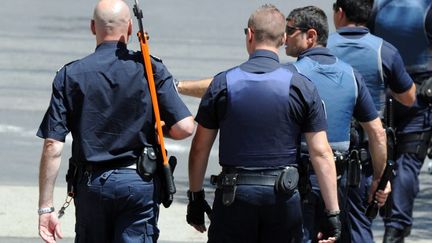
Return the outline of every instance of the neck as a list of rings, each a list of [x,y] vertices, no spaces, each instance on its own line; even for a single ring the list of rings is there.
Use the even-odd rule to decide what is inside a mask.
[[[255,48],[253,48],[252,52],[254,52],[258,50],[266,50],[271,51],[277,54],[278,54],[278,48],[266,45],[256,45]]]
[[[126,44],[128,43],[129,39],[130,38],[123,36],[125,35],[117,36],[109,36],[105,35],[107,36],[96,36],[96,41],[97,45],[98,45],[104,42],[113,41],[122,42]]]

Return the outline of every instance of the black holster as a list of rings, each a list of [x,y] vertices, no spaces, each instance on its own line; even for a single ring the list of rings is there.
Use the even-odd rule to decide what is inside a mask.
[[[137,170],[141,177],[145,180],[149,181],[157,174],[160,179],[161,184],[160,191],[161,199],[161,203],[167,208],[170,206],[173,200],[173,196],[176,191],[173,175],[177,162],[177,158],[173,156],[169,157],[168,163],[167,167],[163,165],[161,150],[157,147],[148,146],[144,148],[142,153],[137,162]]]
[[[360,184],[362,167],[362,163],[360,159],[360,153],[359,149],[355,149],[351,150],[347,166],[347,186],[356,187],[358,187]]]
[[[78,166],[73,159],[74,158],[70,158],[68,168],[65,179],[66,179],[67,185],[67,192],[68,196],[74,198],[77,192],[76,189],[77,184],[78,180]]]

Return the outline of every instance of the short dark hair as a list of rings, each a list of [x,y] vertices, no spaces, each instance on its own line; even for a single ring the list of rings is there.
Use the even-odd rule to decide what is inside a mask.
[[[314,29],[317,33],[318,38],[317,43],[321,45],[326,46],[329,32],[328,27],[328,23],[326,14],[323,10],[315,6],[307,6],[305,7],[297,8],[291,11],[287,18],[287,21],[292,21],[295,23],[296,27],[310,29]]]
[[[347,19],[355,23],[360,24],[365,24],[368,22],[372,9],[373,4],[373,0],[336,0],[335,7],[339,7],[340,8],[345,12],[345,17],[346,15]]]
[[[283,43],[283,39],[285,31],[285,17],[282,12],[272,4],[265,4],[252,13],[248,21],[248,27],[252,29],[255,33],[254,37],[257,42],[264,42],[268,44],[272,45],[276,47],[280,47]]]

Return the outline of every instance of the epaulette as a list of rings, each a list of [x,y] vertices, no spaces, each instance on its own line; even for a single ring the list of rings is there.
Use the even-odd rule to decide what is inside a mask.
[[[162,63],[162,59],[156,56],[152,55],[150,55],[154,60],[159,62]]]
[[[56,72],[57,73],[63,68],[79,60],[75,60],[73,61],[72,61],[63,65],[63,66],[59,68]]]

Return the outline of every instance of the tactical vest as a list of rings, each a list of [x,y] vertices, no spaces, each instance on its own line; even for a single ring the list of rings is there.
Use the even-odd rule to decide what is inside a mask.
[[[289,97],[292,73],[284,68],[279,68],[272,72],[262,74],[258,74],[246,72],[237,67],[227,72],[226,76],[227,82],[227,109],[225,117],[220,123],[219,153],[220,165],[225,166],[266,167],[283,166],[296,163],[296,144],[300,131],[294,131],[289,115]]]
[[[316,86],[319,94],[324,103],[326,111],[328,127],[327,134],[329,142],[333,150],[343,152],[347,151],[349,149],[350,137],[350,123],[358,94],[358,90],[352,67],[338,59],[334,64],[327,65],[321,64],[307,57],[305,57],[295,63],[294,64],[298,71],[300,73],[309,78]]]
[[[349,64],[361,74],[371,95],[376,108],[382,116],[385,107],[386,89],[383,77],[381,53],[381,48],[383,41],[381,38],[374,36],[369,33],[360,38],[352,39],[346,38],[338,33],[336,32],[331,34],[328,40],[327,48],[329,48],[333,54],[345,62]]]
[[[432,46],[429,42],[425,28],[425,20],[428,12],[432,6],[432,1],[428,0],[400,0],[396,1],[380,0],[374,0],[378,11],[374,23],[374,33],[379,36],[383,36],[389,42],[395,46],[399,51],[404,61],[406,68],[409,73],[420,73],[432,71]]]

